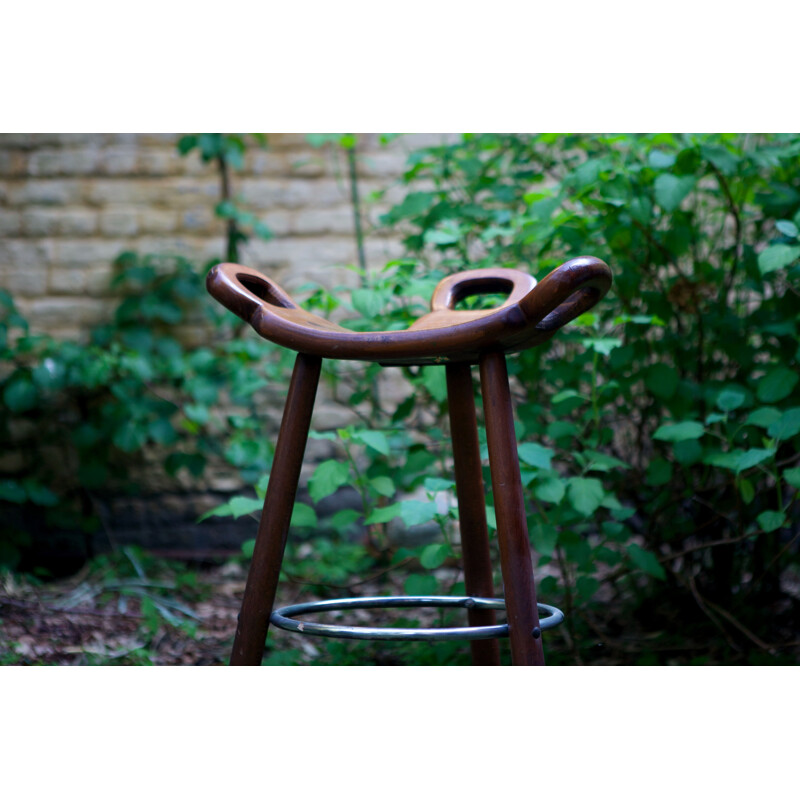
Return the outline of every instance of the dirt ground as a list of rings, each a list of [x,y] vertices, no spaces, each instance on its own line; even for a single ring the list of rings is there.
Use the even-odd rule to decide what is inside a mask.
[[[0,582],[0,664],[82,665],[105,664],[219,665],[227,662],[246,576],[241,565],[232,563],[200,571],[195,586],[176,586],[166,597],[163,587],[168,583],[133,579],[103,580],[82,571],[70,579],[39,585],[13,575],[4,575]]]

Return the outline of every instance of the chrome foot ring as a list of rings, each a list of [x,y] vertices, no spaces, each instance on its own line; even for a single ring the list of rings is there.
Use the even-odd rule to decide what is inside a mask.
[[[375,640],[423,640],[430,641],[491,639],[509,636],[508,624],[474,627],[440,628],[383,628],[357,627],[301,621],[293,618],[300,615],[330,611],[370,608],[400,608],[413,607],[472,608],[505,610],[504,599],[496,598],[435,596],[390,596],[386,597],[363,597],[329,600],[286,606],[273,611],[270,618],[271,624],[288,631],[312,635],[337,638]],[[540,632],[555,627],[563,621],[564,615],[559,609],[545,604],[537,604],[541,616],[539,626]]]

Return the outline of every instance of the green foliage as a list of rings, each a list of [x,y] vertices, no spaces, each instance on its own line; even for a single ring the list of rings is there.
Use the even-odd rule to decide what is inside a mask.
[[[778,584],[779,575],[799,560],[795,536],[798,488],[793,483],[800,443],[798,344],[800,253],[800,138],[793,136],[680,135],[530,135],[464,134],[458,142],[412,153],[405,178],[409,193],[383,219],[404,234],[408,252],[421,265],[408,279],[434,269],[453,271],[490,266],[517,267],[541,277],[567,258],[583,253],[598,255],[610,264],[616,280],[610,297],[555,338],[551,346],[522,354],[510,362],[526,398],[520,405],[522,472],[537,508],[530,533],[544,564],[556,553],[565,603],[583,602],[592,594],[584,590],[607,575],[630,575],[632,590],[645,598],[651,578],[673,593],[689,575],[709,596],[729,598],[737,586],[736,613],[747,619],[753,614],[747,605]]]
[[[263,133],[243,134],[202,133],[184,135],[178,140],[177,147],[178,152],[182,157],[196,151],[203,162],[216,164],[220,175],[221,183],[221,199],[214,209],[217,217],[226,222],[227,241],[226,248],[226,257],[229,261],[239,262],[239,246],[247,242],[253,235],[265,240],[272,239],[272,232],[258,217],[244,208],[243,204],[234,198],[231,183],[230,171],[244,168],[246,151],[251,142],[262,148],[267,147],[267,139]]]
[[[0,480],[0,512],[4,519],[1,562],[14,567],[27,541],[26,528],[41,517],[47,526],[91,530],[98,525],[96,500],[117,491],[138,492],[130,470],[142,462],[144,451],[158,454],[163,471],[170,476],[201,476],[209,462],[223,460],[238,468],[247,481],[254,481],[270,466],[272,449],[261,434],[263,412],[257,398],[270,379],[284,372],[287,357],[262,341],[233,339],[230,316],[219,312],[204,290],[203,275],[184,259],[123,253],[115,262],[117,273],[112,285],[120,300],[110,321],[91,330],[88,344],[32,335],[9,295],[0,296],[0,360],[9,365],[0,376],[0,429],[4,441],[23,456],[21,468]],[[190,349],[180,341],[181,327],[199,327],[209,333],[209,345]],[[233,404],[224,410],[222,398]]]

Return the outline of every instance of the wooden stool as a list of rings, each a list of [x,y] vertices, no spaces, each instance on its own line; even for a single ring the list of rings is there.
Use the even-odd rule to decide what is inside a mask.
[[[352,638],[413,639],[469,639],[475,664],[499,665],[498,636],[509,636],[513,665],[543,665],[542,631],[564,619],[560,611],[537,603],[505,356],[545,342],[562,326],[594,306],[609,290],[612,280],[608,266],[594,257],[578,257],[563,264],[538,283],[526,273],[508,269],[480,269],[449,276],[437,284],[429,312],[405,331],[353,332],[301,309],[282,288],[254,269],[230,263],[215,266],[207,277],[207,289],[218,301],[251,325],[262,337],[298,352],[288,393],[231,658],[231,665],[260,665],[270,624],[304,633]],[[363,598],[305,604],[272,611],[323,358],[377,362],[383,365],[441,365],[445,367],[467,597]],[[454,606],[467,607],[470,627],[442,629],[373,629],[295,621],[294,616],[317,611],[355,607]],[[470,365],[479,364],[505,601],[494,599],[476,416]],[[490,310],[455,310],[455,305],[466,296],[507,292],[505,303]],[[506,607],[507,625],[495,625],[495,609]]]

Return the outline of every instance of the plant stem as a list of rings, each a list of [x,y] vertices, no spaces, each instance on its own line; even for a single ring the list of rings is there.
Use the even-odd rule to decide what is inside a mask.
[[[361,272],[362,289],[367,286],[366,261],[364,247],[361,212],[358,185],[356,151],[356,145],[354,145],[346,150],[348,162],[351,197],[351,202],[353,211],[355,235],[357,247],[359,265]]]

